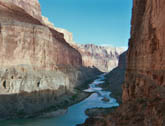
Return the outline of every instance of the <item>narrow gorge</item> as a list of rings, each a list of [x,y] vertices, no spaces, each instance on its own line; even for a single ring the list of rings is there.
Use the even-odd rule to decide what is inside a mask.
[[[0,56],[0,114],[0,119],[4,119],[21,117],[21,118],[29,116],[35,116],[42,112],[50,109],[51,108],[57,109],[64,104],[65,101],[67,101],[66,105],[75,103],[68,98],[65,97],[69,94],[71,98],[72,96],[78,94],[74,90],[75,87],[80,86],[90,80],[95,78],[96,75],[102,73],[95,68],[87,68],[82,65],[82,58],[80,53],[66,42],[62,33],[60,33],[48,26],[43,23],[41,13],[40,6],[37,0],[32,0],[28,1],[24,0],[0,0],[0,49],[1,47]],[[78,101],[88,96],[86,93],[77,98]]]
[[[105,46],[94,44],[81,44],[75,41],[72,33],[65,29],[57,27],[46,17],[42,15],[39,0],[0,0],[0,126],[165,126],[165,36],[165,0],[132,0],[133,4],[131,26],[131,34],[128,45],[128,49],[120,47]],[[121,33],[118,37],[123,39]],[[105,16],[103,13],[101,16]],[[93,11],[98,11],[91,9]]]
[[[0,56],[0,119],[8,119],[27,118],[39,116],[44,113],[64,109],[71,105],[80,101],[91,94],[80,91],[89,85],[87,84],[103,72],[107,72],[117,66],[119,55],[126,49],[120,48],[111,48],[93,45],[82,45],[76,44],[73,40],[72,34],[64,29],[54,27],[54,25],[49,22],[47,18],[42,16],[40,6],[38,0],[32,0],[28,1],[24,0],[0,0],[0,49],[1,47]]]
[[[133,0],[133,11],[132,20],[131,37],[129,41],[129,47],[127,55],[127,64],[125,77],[125,81],[123,85],[123,92],[122,99],[123,103],[115,112],[107,114],[107,115],[99,119],[97,118],[89,118],[83,126],[165,126],[165,49],[164,51],[165,43],[164,35],[165,31],[165,19],[164,15],[165,11],[165,0]]]

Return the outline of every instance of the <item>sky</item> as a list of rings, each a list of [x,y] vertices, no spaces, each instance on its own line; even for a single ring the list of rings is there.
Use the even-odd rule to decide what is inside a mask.
[[[109,45],[117,47],[127,47],[128,45],[128,40],[130,36],[131,13],[132,9],[132,0],[39,0],[41,5],[42,15],[48,17],[51,22],[57,27],[63,28],[73,33],[73,37],[74,39],[77,43],[86,44],[88,43],[100,45]]]

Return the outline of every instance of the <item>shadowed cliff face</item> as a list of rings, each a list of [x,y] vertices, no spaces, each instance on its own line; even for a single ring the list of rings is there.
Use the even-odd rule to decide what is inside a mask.
[[[49,108],[54,104],[62,102],[63,103],[67,98],[60,100],[55,98],[64,95],[68,91],[74,93],[73,89],[77,86],[83,84],[91,79],[96,75],[100,73],[97,69],[86,68],[82,66],[82,58],[80,53],[66,42],[63,34],[58,32],[54,29],[48,26],[42,22],[40,7],[38,0],[0,0],[0,100],[0,119],[3,118],[3,119],[16,117],[22,114],[21,117],[26,117],[26,114],[32,114],[40,112]]]
[[[48,18],[42,16],[42,23],[54,29],[63,34],[64,34],[64,38],[68,44],[72,46],[74,48],[79,51],[82,57],[82,62],[83,66],[90,67],[95,67],[101,71],[104,72],[108,72],[112,70],[113,68],[117,67],[119,58],[119,55],[125,51],[127,49],[119,47],[101,46],[96,45],[92,44],[80,44],[76,43],[73,39],[73,37],[72,33],[64,29],[60,28],[56,28],[53,23],[51,23],[48,19]]]
[[[129,46],[127,58],[127,66],[125,78],[125,82],[123,86],[123,94],[122,98],[124,103],[118,108],[116,112],[111,113],[103,118],[99,119],[88,119],[84,125],[87,126],[165,126],[165,48],[165,15],[164,17],[165,11],[165,0],[134,0],[133,3],[132,28],[131,26],[131,37],[129,42]]]
[[[126,81],[124,85],[123,98],[124,102],[130,99],[132,100],[132,99],[140,97],[153,97],[158,96],[162,97],[158,89],[159,88],[163,89],[165,85],[165,49],[164,51],[165,43],[165,33],[165,19],[164,15],[165,11],[165,1],[163,0],[156,1],[154,0],[134,0],[134,4],[132,20],[132,26],[131,37],[129,42],[128,57],[128,61],[126,75]]]

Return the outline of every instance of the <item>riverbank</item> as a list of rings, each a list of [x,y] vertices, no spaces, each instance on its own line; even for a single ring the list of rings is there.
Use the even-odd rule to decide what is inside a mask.
[[[59,115],[59,110],[62,115],[64,112],[61,113],[61,110],[67,110],[67,108],[75,104],[80,102],[85,99],[91,95],[91,93],[86,92],[82,91],[87,88],[92,81],[94,81],[99,74],[98,72],[95,76],[95,77],[88,79],[85,83],[80,86],[77,87],[72,90],[67,90],[64,88],[60,88],[59,90],[55,91],[51,91],[49,90],[41,92],[34,92],[29,94],[29,93],[24,92],[15,96],[10,96],[14,98],[10,100],[12,102],[15,97],[19,97],[26,96],[26,100],[31,100],[31,102],[36,101],[41,101],[46,102],[47,100],[47,105],[45,106],[38,104],[38,108],[39,107],[45,108],[40,111],[34,111],[31,113],[26,113],[23,111],[17,111],[15,112],[15,116],[8,116],[8,118],[0,119],[3,120],[12,120],[23,119],[27,119],[32,118],[30,119],[39,118],[49,115],[54,116]],[[5,100],[3,101],[9,100],[5,98],[8,96],[4,96],[1,100],[1,101]],[[50,104],[49,105],[51,99],[54,99],[55,102],[53,102]],[[62,95],[56,95],[60,93]],[[62,94],[61,93],[61,92],[66,92]],[[40,98],[40,99],[36,99],[38,98]],[[21,102],[20,100],[19,102]],[[26,109],[28,109],[27,107]],[[36,97],[37,95],[37,98]],[[47,107],[48,106],[50,107]]]
[[[118,67],[117,67],[107,74],[105,75],[105,79],[103,84],[97,86],[101,87],[104,90],[109,91],[111,92],[110,96],[116,99],[121,106],[122,102],[122,86],[124,82],[125,73],[126,65],[126,53],[128,52],[126,52],[122,54],[119,59],[119,63]],[[89,124],[96,125],[96,124],[100,126],[104,126],[106,122],[105,122],[104,118],[105,119],[109,113],[113,113],[118,107],[114,107],[112,108],[95,108],[86,110],[86,114],[87,114],[89,118],[86,120],[84,124],[80,125],[81,126],[89,126]],[[100,123],[101,122],[103,123]]]
[[[69,102],[62,102],[66,104],[62,104],[61,102],[60,106],[55,106],[59,108],[55,113],[55,109],[58,109],[54,106],[48,110],[47,108],[46,110],[39,113],[37,114],[40,114],[40,118],[36,117],[38,118],[24,119],[12,120],[4,121],[0,122],[0,124],[3,124],[3,126],[12,126],[10,125],[19,126],[25,126],[29,125],[34,126],[36,125],[43,126],[47,125],[52,126],[56,125],[59,126],[75,126],[84,122],[88,117],[85,113],[86,110],[92,108],[100,108],[100,107],[104,108],[108,108],[116,106],[116,107],[120,105],[116,102],[116,99],[112,98],[109,96],[110,92],[109,91],[105,91],[100,88],[97,88],[96,85],[98,85],[104,82],[104,78],[105,74],[103,74],[99,76],[89,85],[88,89],[82,90],[75,89],[74,91],[70,92],[68,92],[68,96],[69,97],[60,97],[62,96],[58,97],[63,101],[69,98]],[[107,102],[103,101],[103,100],[105,96],[108,100],[109,99]],[[60,109],[60,108],[64,108],[66,107],[66,109]],[[75,92],[74,94],[69,94],[70,93],[72,93]],[[71,104],[70,105],[68,108],[67,105]],[[61,116],[56,116],[56,115],[60,115]],[[76,101],[76,105],[75,103]]]
[[[125,69],[121,69],[117,67],[117,68],[114,69],[109,73],[105,75],[105,80],[103,84],[99,85],[98,86],[102,88],[102,89],[106,91],[110,91],[111,92],[110,96],[116,99],[117,99],[118,103],[121,104],[122,104],[122,85],[124,82]]]
[[[107,115],[107,114],[115,111],[118,107],[113,107],[109,108],[97,108],[87,109],[85,112],[86,115],[91,118],[102,118],[102,117]]]
[[[62,95],[57,98],[58,103],[55,104],[57,105],[52,105],[52,106],[39,112],[35,113],[32,115],[27,115],[29,116],[25,115],[27,116],[22,115],[18,118],[24,117],[22,118],[34,118],[55,117],[62,115],[66,113],[68,108],[69,107],[80,102],[89,97],[92,93],[90,92],[84,92],[83,90],[87,89],[92,82],[96,79],[98,78],[98,73],[94,78],[90,79],[83,84],[79,86],[75,87],[76,88],[72,91],[66,91],[66,93]],[[99,73],[102,74],[102,72]]]
[[[54,117],[59,116],[66,113],[68,108],[69,107],[80,102],[89,97],[92,93],[88,92],[84,92],[83,90],[87,89],[92,82],[96,79],[97,79],[99,75],[103,74],[104,73],[96,69],[95,74],[97,75],[89,78],[91,79],[89,79],[82,84],[78,86],[77,86],[71,91],[66,91],[66,93],[58,97],[57,100],[58,102],[54,105],[53,105],[50,107],[39,112],[29,116],[26,118],[41,118],[46,117],[51,115],[51,117]],[[62,114],[59,114],[60,113]]]
[[[109,91],[111,92],[110,96],[116,99],[119,104],[122,104],[122,85],[124,82],[124,78],[125,70],[123,69],[121,69],[118,67],[114,69],[109,73],[107,75],[106,73],[104,83],[97,85],[97,86],[102,88],[102,90]],[[108,114],[115,111],[117,108],[118,107],[113,107],[111,108],[97,108],[87,109],[85,113],[86,113],[86,116],[87,114],[89,118],[102,118]]]
[[[66,95],[60,97],[59,103],[55,105],[50,107],[50,108],[44,110],[38,113],[35,114],[37,115],[32,115],[27,118],[50,118],[59,116],[65,114],[67,111],[68,107],[80,102],[85,99],[91,95],[91,93],[89,93],[75,89],[73,92],[67,92],[67,94],[64,94]]]

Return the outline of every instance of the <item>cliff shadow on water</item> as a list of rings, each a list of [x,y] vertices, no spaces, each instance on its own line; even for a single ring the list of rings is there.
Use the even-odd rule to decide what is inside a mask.
[[[16,94],[0,95],[0,118],[3,119],[16,119],[20,118],[21,119],[26,118],[39,117],[47,113],[59,110],[60,109],[66,109],[71,105],[76,103],[89,96],[91,94],[81,92],[77,90],[73,91],[66,91],[66,89],[65,88],[61,86],[60,89],[52,91],[53,90],[48,90],[32,92],[31,93],[23,92]]]
[[[65,66],[53,72],[47,71],[35,71],[28,67],[28,72],[20,72],[18,67],[8,69],[0,72],[0,92],[1,90],[0,99],[0,119],[10,119],[25,118],[29,118],[41,116],[44,116],[44,114],[62,109],[67,109],[71,105],[75,104],[88,97],[91,93],[86,93],[81,90],[85,89],[89,83],[95,79],[97,75],[101,74],[101,72],[95,68],[77,67],[73,67],[75,68]]]

